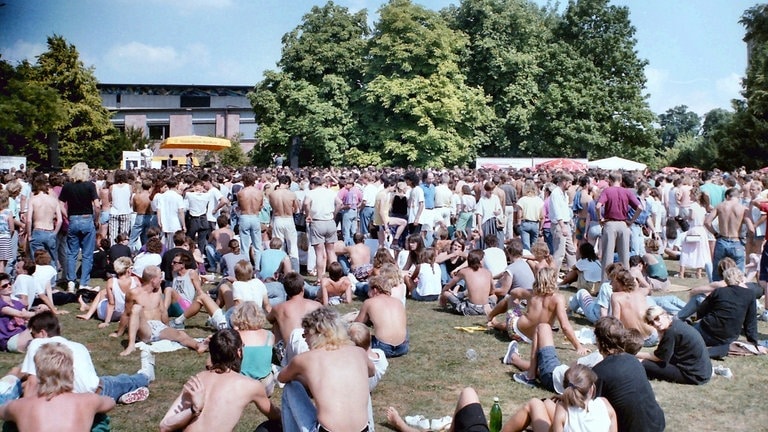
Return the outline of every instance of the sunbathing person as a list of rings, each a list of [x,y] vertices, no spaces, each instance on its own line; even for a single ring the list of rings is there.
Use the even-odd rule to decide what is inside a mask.
[[[493,293],[494,287],[493,276],[490,271],[482,266],[484,252],[480,250],[473,250],[468,254],[467,261],[468,265],[459,271],[457,275],[450,280],[441,294],[439,304],[444,307],[448,307],[460,315],[472,316],[489,315],[496,302],[496,297]],[[459,291],[461,281],[464,282],[465,291]]]
[[[307,344],[303,336],[302,319],[306,314],[322,307],[319,302],[304,298],[304,278],[299,273],[291,272],[286,275],[283,281],[287,296],[287,301],[274,306],[267,316],[267,320],[273,325],[273,330],[278,340],[284,346],[284,353],[281,363],[284,367],[296,354],[309,350]]]
[[[140,280],[131,273],[132,266],[132,262],[130,258],[124,257],[120,257],[112,264],[117,276],[108,279],[105,289],[99,291],[96,297],[92,302],[86,314],[77,315],[77,319],[89,320],[95,313],[102,322],[97,326],[100,328],[106,328],[112,322],[116,322],[120,320],[125,310],[125,301],[127,293],[140,285]],[[86,304],[82,301],[82,297],[77,297],[81,304],[81,311]]]
[[[115,407],[115,400],[110,397],[93,393],[74,393],[74,375],[73,352],[65,345],[58,342],[50,342],[40,347],[34,356],[34,361],[38,382],[35,394],[25,394],[25,397],[0,406],[0,418],[8,422],[14,422],[19,431],[43,431],[52,430],[75,431],[90,431],[96,415],[105,413]]]
[[[324,306],[330,304],[335,305],[343,302],[348,304],[352,302],[352,283],[349,278],[344,277],[342,266],[337,262],[332,262],[328,268],[328,276],[321,279],[320,283],[321,297],[321,301]]]
[[[369,296],[354,321],[372,325],[375,333],[371,338],[371,348],[382,350],[387,357],[397,357],[407,354],[409,347],[409,340],[407,328],[406,309],[401,301],[391,295],[391,281],[382,276],[375,276],[369,279]]]
[[[572,312],[581,314],[589,321],[594,324],[600,318],[609,314],[611,297],[613,293],[613,285],[615,283],[615,277],[618,272],[623,269],[622,263],[612,263],[607,266],[605,273],[609,280],[601,284],[597,297],[593,297],[587,289],[579,289],[576,294],[569,299],[569,308]]]
[[[551,268],[544,268],[539,271],[537,281],[534,286],[533,295],[529,301],[526,313],[521,316],[517,315],[515,309],[509,309],[505,316],[494,317],[489,315],[488,327],[506,331],[513,340],[531,343],[537,326],[542,323],[551,324],[557,319],[565,335],[572,344],[580,356],[588,352],[579,342],[567,317],[564,297],[558,292],[555,271]]]
[[[148,266],[144,272],[141,287],[129,292],[126,301],[126,310],[129,314],[128,337],[128,344],[126,348],[120,355],[127,356],[135,350],[135,345],[137,340],[144,342],[153,342],[159,340],[170,340],[178,342],[187,347],[195,350],[200,353],[204,352],[207,348],[206,344],[195,340],[184,332],[169,327],[165,324],[168,320],[167,309],[164,305],[161,291],[162,275],[158,266]],[[122,335],[120,328],[115,335],[115,337]]]
[[[255,404],[259,411],[270,420],[280,420],[280,410],[268,397],[263,384],[259,381],[240,374],[243,343],[238,333],[231,329],[224,329],[216,332],[210,339],[210,366],[187,381],[181,393],[171,405],[160,424],[160,431],[230,431],[235,429],[245,408],[251,403]]]
[[[621,321],[625,328],[638,330],[644,339],[643,345],[646,347],[655,346],[658,342],[658,335],[655,329],[645,322],[645,312],[649,306],[648,297],[644,291],[638,288],[637,281],[635,277],[627,270],[621,270],[615,276],[615,281],[614,292],[611,298],[611,315],[615,317]]]

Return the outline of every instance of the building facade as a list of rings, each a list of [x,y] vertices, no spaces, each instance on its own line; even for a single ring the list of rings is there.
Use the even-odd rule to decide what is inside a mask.
[[[244,86],[153,85],[149,84],[98,84],[103,106],[112,113],[112,123],[119,129],[135,128],[143,130],[150,139],[154,147],[154,154],[158,156],[170,154],[172,150],[159,150],[159,144],[163,139],[174,136],[194,135],[205,136],[216,136],[232,138],[241,133],[241,143],[244,153],[250,151],[254,145],[257,126],[252,108],[246,94],[252,88]]]

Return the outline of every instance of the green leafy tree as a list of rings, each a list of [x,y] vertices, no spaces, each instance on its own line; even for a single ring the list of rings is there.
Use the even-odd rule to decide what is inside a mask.
[[[56,130],[59,138],[59,147],[62,166],[70,166],[76,162],[87,161],[91,166],[102,167],[109,166],[117,149],[112,149],[107,146],[115,129],[109,121],[109,112],[103,107],[93,69],[84,66],[75,47],[65,41],[63,37],[55,35],[47,39],[48,50],[39,56],[37,63],[32,69],[32,80],[55,90],[61,100],[61,106],[66,114],[66,122]]]
[[[357,145],[360,132],[351,102],[355,98],[354,93],[360,89],[366,48],[365,38],[368,34],[367,15],[364,10],[351,15],[347,9],[330,2],[322,7],[313,7],[297,28],[283,37],[283,55],[278,65],[283,69],[279,72],[265,71],[265,78],[255,86],[249,97],[260,126],[256,137],[259,142],[259,154],[288,153],[289,142],[296,137],[302,141],[301,164],[341,164],[347,161],[349,149]]]
[[[376,25],[370,44],[368,72],[363,97],[364,103],[361,114],[361,121],[370,150],[380,155],[387,164],[397,165],[444,166],[464,163],[475,156],[480,145],[477,132],[492,118],[482,89],[468,85],[465,77],[459,67],[460,54],[468,42],[464,34],[451,30],[440,15],[405,0],[392,0],[380,9],[380,20]]]
[[[115,169],[119,167],[122,161],[122,153],[125,151],[140,151],[150,142],[149,138],[144,134],[144,130],[140,128],[129,127],[124,130],[119,130],[115,129],[108,139],[108,145],[109,151],[104,153],[101,159],[101,167]],[[86,161],[90,165],[91,161]]]
[[[635,28],[630,24],[628,7],[608,6],[608,0],[571,0],[562,17],[556,24],[554,30],[555,42],[548,47],[548,53],[544,60],[541,88],[545,89],[535,117],[534,133],[538,138],[536,153],[545,156],[576,156],[596,158],[618,155],[647,161],[659,141],[652,126],[655,117],[650,110],[642,92],[646,81],[644,69],[647,62],[638,58],[635,48]]]
[[[701,125],[701,121],[698,115],[694,112],[690,111],[686,105],[679,105],[669,109],[665,113],[658,115],[659,132],[661,143],[664,147],[672,147],[680,135],[686,134],[694,136],[698,135]]]
[[[237,169],[248,165],[248,159],[242,148],[241,142],[242,134],[238,134],[230,139],[231,143],[231,147],[223,150],[218,154],[220,165],[223,166]]]
[[[23,155],[27,157],[29,166],[47,165],[48,151],[48,134],[63,126],[66,121],[66,114],[59,96],[56,90],[44,84],[31,80],[32,66],[24,61],[16,67],[0,59],[0,154],[11,155]]]
[[[452,27],[465,33],[469,39],[467,49],[462,52],[461,66],[467,77],[467,85],[479,86],[490,99],[494,117],[481,132],[487,137],[479,151],[482,155],[498,156],[522,155],[521,148],[531,147],[531,123],[542,92],[540,85],[545,71],[542,67],[542,59],[553,36],[547,20],[548,14],[528,0],[464,0],[459,7],[447,11]]]

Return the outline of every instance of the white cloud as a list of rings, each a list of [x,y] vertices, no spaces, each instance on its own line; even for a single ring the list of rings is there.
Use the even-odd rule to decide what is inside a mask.
[[[0,54],[2,54],[2,58],[12,64],[19,62],[26,59],[32,63],[36,63],[36,57],[47,50],[47,45],[40,43],[32,43],[21,40],[17,40],[11,47],[0,47]]]
[[[210,51],[204,44],[192,44],[179,49],[172,46],[154,46],[135,41],[126,44],[113,46],[105,55],[104,61],[105,69],[100,75],[110,76],[122,82],[140,82],[163,83],[169,82],[190,83],[197,81],[193,77],[201,75],[197,72],[208,67],[210,60]]]
[[[742,77],[738,74],[732,73],[725,77],[721,78],[716,81],[716,88],[718,92],[724,95],[729,95],[733,98],[739,97],[742,89],[741,83]]]

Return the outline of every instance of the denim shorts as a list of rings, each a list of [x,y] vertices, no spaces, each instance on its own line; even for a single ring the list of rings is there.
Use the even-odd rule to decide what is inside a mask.
[[[561,365],[559,359],[553,346],[545,346],[537,351],[537,369],[539,381],[544,388],[555,393],[553,382],[553,372],[555,368]]]

